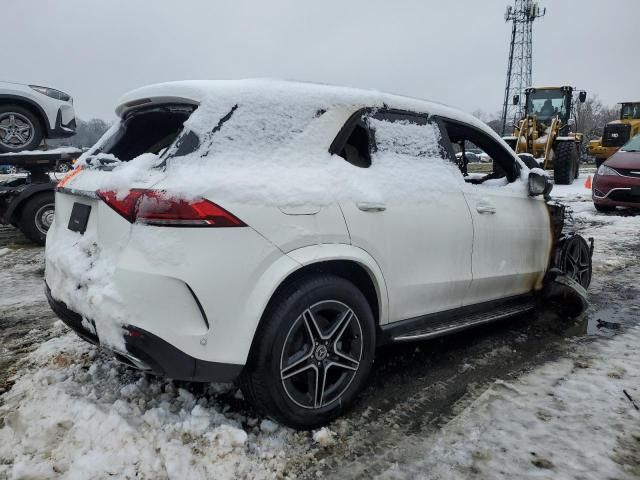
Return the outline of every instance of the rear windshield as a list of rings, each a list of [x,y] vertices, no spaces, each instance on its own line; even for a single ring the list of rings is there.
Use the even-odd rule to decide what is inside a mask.
[[[233,103],[228,101],[201,105],[185,123],[183,130],[166,155],[167,159],[191,154],[212,159],[221,158],[228,160],[266,157],[290,147],[294,140],[302,134],[312,121],[325,111],[315,105],[298,103],[294,105],[264,100],[258,101]]]
[[[139,110],[130,114],[115,127],[110,130],[88,155],[87,164],[100,167],[120,161],[127,162],[143,154],[149,153],[157,155],[162,159],[161,165],[175,157],[204,158],[212,160],[223,158],[227,161],[266,158],[289,148],[294,139],[302,134],[313,120],[323,114],[325,110],[314,104],[297,103],[293,105],[277,102],[251,100],[251,102],[213,101],[204,102],[200,106],[182,105],[163,105]]]

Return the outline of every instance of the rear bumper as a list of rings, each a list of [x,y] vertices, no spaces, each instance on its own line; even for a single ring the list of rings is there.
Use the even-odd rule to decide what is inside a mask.
[[[119,351],[111,350],[118,359],[138,369],[148,371],[157,375],[177,380],[200,382],[231,382],[237,378],[242,371],[243,365],[205,361],[190,356],[159,337],[137,327],[129,326],[124,326],[126,351]],[[99,337],[89,327],[90,321],[84,320],[81,315],[69,309],[65,303],[55,299],[52,295],[49,287],[45,284],[45,292],[50,306],[56,315],[69,327],[83,339],[95,345],[100,345]]]

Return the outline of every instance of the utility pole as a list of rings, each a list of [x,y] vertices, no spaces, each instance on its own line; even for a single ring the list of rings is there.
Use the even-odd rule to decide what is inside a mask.
[[[506,22],[512,22],[512,28],[502,115],[502,136],[506,133],[507,122],[516,123],[518,119],[522,117],[524,96],[524,90],[532,84],[532,28],[534,20],[545,15],[546,8],[540,10],[537,2],[532,0],[514,0],[514,6],[508,5],[504,16]],[[513,105],[513,97],[519,95],[520,105]]]

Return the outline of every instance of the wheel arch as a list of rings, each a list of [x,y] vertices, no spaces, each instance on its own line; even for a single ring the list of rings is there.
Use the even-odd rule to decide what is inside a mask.
[[[263,303],[259,319],[255,323],[252,334],[251,344],[247,353],[247,362],[254,348],[256,335],[264,321],[271,306],[281,291],[293,282],[307,275],[320,274],[334,274],[351,282],[362,292],[372,309],[377,329],[380,325],[388,323],[388,296],[386,283],[379,266],[369,254],[360,248],[344,244],[328,244],[304,247],[290,252],[286,256],[295,262],[295,267],[287,270],[272,289],[268,297]]]
[[[51,131],[51,127],[47,116],[43,108],[35,102],[27,98],[15,95],[7,94],[0,94],[0,105],[16,105],[27,109],[37,117],[46,136],[48,137]]]
[[[44,192],[49,192],[54,193],[55,185],[56,184],[43,183],[39,184],[33,184],[27,187],[14,198],[11,201],[4,215],[4,220],[6,224],[17,224],[23,208],[27,201],[28,201],[33,197]]]

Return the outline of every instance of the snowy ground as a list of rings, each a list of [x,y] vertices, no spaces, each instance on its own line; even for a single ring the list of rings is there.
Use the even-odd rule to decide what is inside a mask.
[[[159,380],[128,369],[67,331],[48,310],[42,292],[42,249],[32,247],[10,228],[0,228],[0,391],[0,478],[318,478],[364,477],[446,479],[471,478],[619,479],[640,478],[640,414],[624,392],[640,406],[640,326],[640,288],[637,281],[640,276],[640,215],[596,213],[582,176],[574,186],[555,187],[553,194],[572,206],[575,228],[596,241],[590,311],[575,323],[546,310],[439,340],[385,348],[379,352],[371,381],[353,411],[324,430],[299,434],[257,416],[231,385],[196,386]]]

